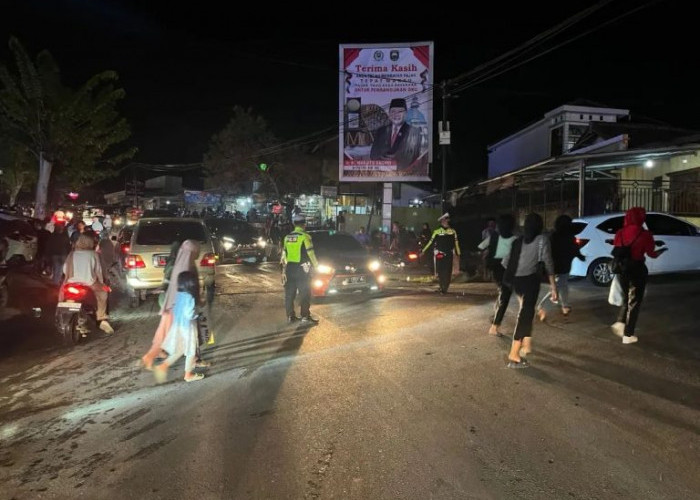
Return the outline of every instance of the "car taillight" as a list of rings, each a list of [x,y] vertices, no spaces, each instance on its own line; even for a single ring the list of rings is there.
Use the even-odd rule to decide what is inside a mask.
[[[590,240],[589,239],[575,238],[575,242],[578,247],[581,248],[585,246]]]
[[[79,301],[85,298],[87,294],[88,289],[86,286],[73,284],[67,284],[63,286],[63,294],[65,300],[74,300]]]
[[[144,262],[140,255],[128,255],[126,261],[126,269],[142,269],[146,267]]]
[[[418,258],[418,254],[414,252],[410,252],[409,254],[408,252],[408,259],[412,261],[417,260]]]
[[[128,254],[130,250],[130,245],[127,243],[123,243],[121,246],[121,252],[124,254]]]
[[[216,255],[212,253],[208,253],[203,256],[203,257],[200,262],[200,266],[205,267],[211,267],[215,266],[216,262]]]

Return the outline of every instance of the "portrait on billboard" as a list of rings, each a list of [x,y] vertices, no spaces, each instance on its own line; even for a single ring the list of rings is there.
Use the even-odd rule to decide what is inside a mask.
[[[341,47],[341,62],[343,66],[343,76],[341,80],[340,155],[340,179],[350,181],[383,181],[388,182],[430,181],[432,101],[431,68],[432,46],[430,42],[423,42],[419,44],[393,47],[364,46]]]

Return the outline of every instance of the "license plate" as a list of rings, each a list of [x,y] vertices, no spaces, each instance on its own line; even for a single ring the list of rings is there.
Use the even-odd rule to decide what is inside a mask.
[[[57,305],[58,308],[74,310],[80,310],[81,306],[81,304],[80,303],[72,302],[59,302]]]
[[[154,255],[153,258],[153,265],[156,267],[165,267],[167,263],[167,261],[168,255]]]
[[[349,277],[344,280],[343,281],[344,286],[345,285],[361,283],[364,283],[366,280],[365,276],[351,276],[353,277]]]

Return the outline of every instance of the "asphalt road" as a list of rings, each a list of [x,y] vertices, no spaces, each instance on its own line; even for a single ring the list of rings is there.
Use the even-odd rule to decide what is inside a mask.
[[[38,284],[13,304],[25,313],[43,300],[41,319],[24,314],[0,321],[0,499],[127,499],[328,499],[687,499],[700,498],[700,307],[700,277],[678,276],[652,280],[640,320],[638,344],[624,345],[608,330],[616,312],[606,302],[606,291],[580,281],[572,284],[573,313],[568,318],[555,314],[535,327],[532,367],[522,371],[504,368],[509,339],[486,335],[495,296],[491,283],[457,283],[446,298],[433,292],[435,286],[395,280],[384,297],[347,296],[311,306],[321,323],[309,328],[285,323],[278,268],[270,263],[262,266],[220,266],[212,321],[217,343],[207,348],[204,356],[213,363],[202,382],[183,383],[183,361],[173,366],[167,383],[156,386],[152,374],[137,368],[136,361],[146,350],[159,319],[152,301],[133,311],[119,304],[119,293],[113,297],[114,336],[98,333],[74,349],[61,348],[51,334],[51,302]],[[512,302],[503,329],[512,331],[517,304]]]

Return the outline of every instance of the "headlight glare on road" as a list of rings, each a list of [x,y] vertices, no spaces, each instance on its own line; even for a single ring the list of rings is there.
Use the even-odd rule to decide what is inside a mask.
[[[374,272],[378,271],[381,267],[381,265],[380,261],[376,260],[374,260],[370,262],[368,266],[370,271]]]
[[[322,264],[317,267],[317,272],[320,274],[331,274],[335,271],[334,270],[333,268],[327,265]]]

